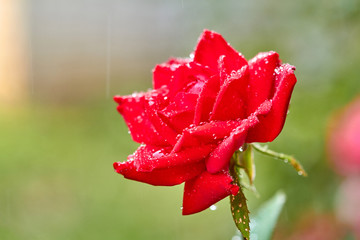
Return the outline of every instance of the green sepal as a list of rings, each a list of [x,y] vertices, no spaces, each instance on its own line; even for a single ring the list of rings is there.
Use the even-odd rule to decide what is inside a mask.
[[[239,167],[243,168],[248,176],[250,184],[252,185],[256,175],[254,159],[253,148],[251,144],[245,144],[243,147],[244,150],[242,152],[237,150],[235,154],[237,158],[237,163],[239,166]]]
[[[252,143],[253,148],[260,153],[272,157],[276,159],[282,160],[282,161],[291,165],[297,171],[299,175],[303,176],[307,176],[307,174],[306,172],[300,163],[292,156],[285,154],[276,152],[268,149],[267,146],[261,146],[261,145],[256,143]]]

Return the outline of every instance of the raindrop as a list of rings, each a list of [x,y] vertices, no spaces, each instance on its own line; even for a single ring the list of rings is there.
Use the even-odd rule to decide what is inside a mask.
[[[305,173],[302,171],[298,171],[298,175],[303,175]]]
[[[181,205],[180,210],[183,210],[183,206],[182,207]]]
[[[153,153],[153,155],[154,158],[159,158],[165,155],[160,151],[162,150],[159,150]]]
[[[209,207],[211,208],[209,209],[213,211],[217,209],[216,205],[212,205]]]

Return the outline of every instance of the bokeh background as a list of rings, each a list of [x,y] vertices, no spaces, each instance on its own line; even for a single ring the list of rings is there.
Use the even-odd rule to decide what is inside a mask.
[[[287,239],[324,222],[324,231],[335,230],[331,236],[338,240],[345,228],[332,227],[339,221],[334,211],[338,189],[343,177],[336,175],[329,162],[325,144],[331,116],[360,93],[360,0],[297,1],[239,0],[220,1],[212,0],[191,1],[187,0],[152,1],[140,0],[55,0],[0,0],[0,239],[231,239],[236,230],[229,209],[228,199],[219,202],[215,211],[208,210],[192,216],[181,216],[182,186],[170,187],[156,187],[126,180],[112,170],[112,162],[125,160],[136,148],[121,117],[116,111],[112,96],[116,94],[129,94],[135,91],[145,91],[151,87],[152,68],[172,56],[187,57],[192,51],[202,30],[206,28],[220,32],[233,47],[250,59],[259,52],[273,50],[278,52],[282,60],[296,66],[297,84],[295,88],[287,121],[281,134],[269,147],[277,151],[293,154],[304,166],[310,176],[302,178],[289,166],[279,161],[256,154],[257,177],[255,181],[260,197],[246,191],[251,212],[255,212],[258,205],[268,199],[279,189],[283,189],[288,197],[274,239]]]

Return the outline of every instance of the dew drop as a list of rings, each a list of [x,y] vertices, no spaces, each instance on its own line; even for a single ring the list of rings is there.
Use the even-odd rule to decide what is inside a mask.
[[[239,236],[233,236],[231,240],[240,240],[243,239]]]
[[[159,150],[153,153],[153,155],[154,158],[160,158],[165,155],[160,151],[162,150]]]
[[[211,205],[210,208],[210,210],[215,211],[217,209],[216,205]]]

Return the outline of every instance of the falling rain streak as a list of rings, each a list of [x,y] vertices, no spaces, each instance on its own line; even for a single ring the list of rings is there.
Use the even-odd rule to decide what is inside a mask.
[[[107,30],[106,49],[106,88],[105,90],[106,98],[109,98],[110,96],[110,89],[111,71],[111,45],[112,27],[111,16],[108,16],[107,21]]]

